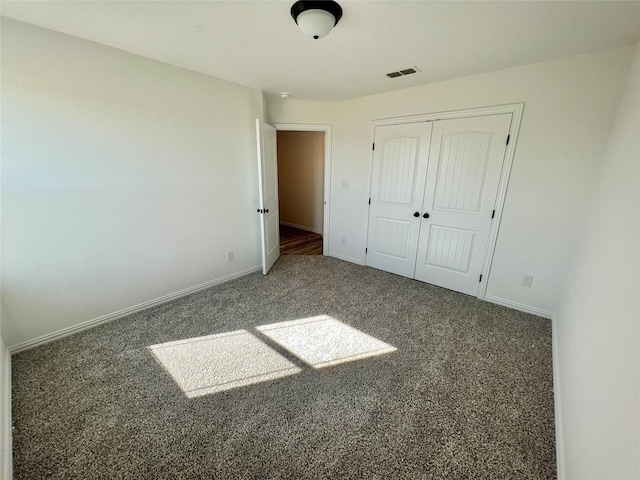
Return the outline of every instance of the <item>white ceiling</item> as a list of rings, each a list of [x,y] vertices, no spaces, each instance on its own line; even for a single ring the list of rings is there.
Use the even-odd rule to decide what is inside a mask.
[[[288,12],[294,1],[234,1],[1,1],[1,15],[65,33],[276,94],[282,91],[290,92],[293,98],[309,100],[341,100],[567,56],[638,43],[640,39],[640,1],[340,1],[344,11],[342,20],[326,38],[316,40],[303,36]],[[423,72],[390,80],[385,73],[417,65]]]

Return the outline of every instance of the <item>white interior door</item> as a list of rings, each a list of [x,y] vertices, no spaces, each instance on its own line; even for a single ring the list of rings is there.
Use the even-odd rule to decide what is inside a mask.
[[[413,278],[416,260],[416,254],[419,231],[432,122],[375,127],[375,134],[369,219],[366,265],[397,274]]]
[[[266,275],[269,270],[280,256],[279,231],[278,190],[276,128],[256,119],[257,138],[260,206],[258,212],[261,216],[261,229],[263,274]]]
[[[487,116],[445,120],[434,122],[425,193],[422,211],[429,218],[421,218],[420,237],[415,272],[416,279],[471,295],[477,295],[496,199],[512,117],[511,113]]]

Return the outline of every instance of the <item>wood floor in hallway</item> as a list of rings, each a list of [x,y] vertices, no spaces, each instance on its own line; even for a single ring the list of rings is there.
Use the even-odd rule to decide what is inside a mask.
[[[310,232],[287,226],[280,224],[280,250],[282,255],[322,255],[323,251],[323,242],[321,234]]]

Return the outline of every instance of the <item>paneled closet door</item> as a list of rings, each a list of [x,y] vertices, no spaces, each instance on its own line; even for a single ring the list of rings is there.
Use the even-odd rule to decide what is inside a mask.
[[[506,149],[512,114],[502,114],[487,116],[445,120],[434,122],[425,193],[422,211],[421,223],[415,273],[416,279],[471,295],[477,295],[480,276],[487,248],[488,238]]]
[[[375,136],[367,248],[366,265],[393,273],[413,278],[415,269],[417,246],[420,224],[432,122],[375,127]]]

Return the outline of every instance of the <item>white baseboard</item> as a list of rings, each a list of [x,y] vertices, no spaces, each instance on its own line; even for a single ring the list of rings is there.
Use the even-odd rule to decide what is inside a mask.
[[[0,399],[0,410],[2,417],[0,421],[0,478],[7,479],[13,478],[12,473],[12,427],[11,404],[11,355],[3,343],[0,347],[0,355],[2,355],[0,378],[0,382],[2,389],[2,393]]]
[[[557,478],[560,480],[566,479],[566,471],[565,456],[563,436],[562,409],[560,387],[561,382],[560,378],[559,369],[558,343],[557,328],[557,317],[553,315],[552,320],[552,354],[553,376],[554,406],[555,437],[556,443]]]
[[[72,326],[67,328],[20,343],[9,348],[10,353],[13,354],[45,344],[107,322],[121,318],[132,314],[176,299],[229,281],[258,271],[262,271],[262,266],[260,265],[237,272],[170,294],[143,303]]]
[[[483,299],[489,302],[504,306],[528,313],[545,318],[550,319],[554,316],[551,312],[534,307],[507,300],[501,298],[488,295],[485,295]]]
[[[283,225],[301,230],[305,231],[314,232],[312,233],[322,234],[322,229],[318,229],[311,227],[296,224],[288,222],[281,221],[279,222],[282,226]]]
[[[364,261],[360,259],[353,257],[348,256],[331,252],[329,252],[327,256],[335,258],[359,265],[364,265]]]

